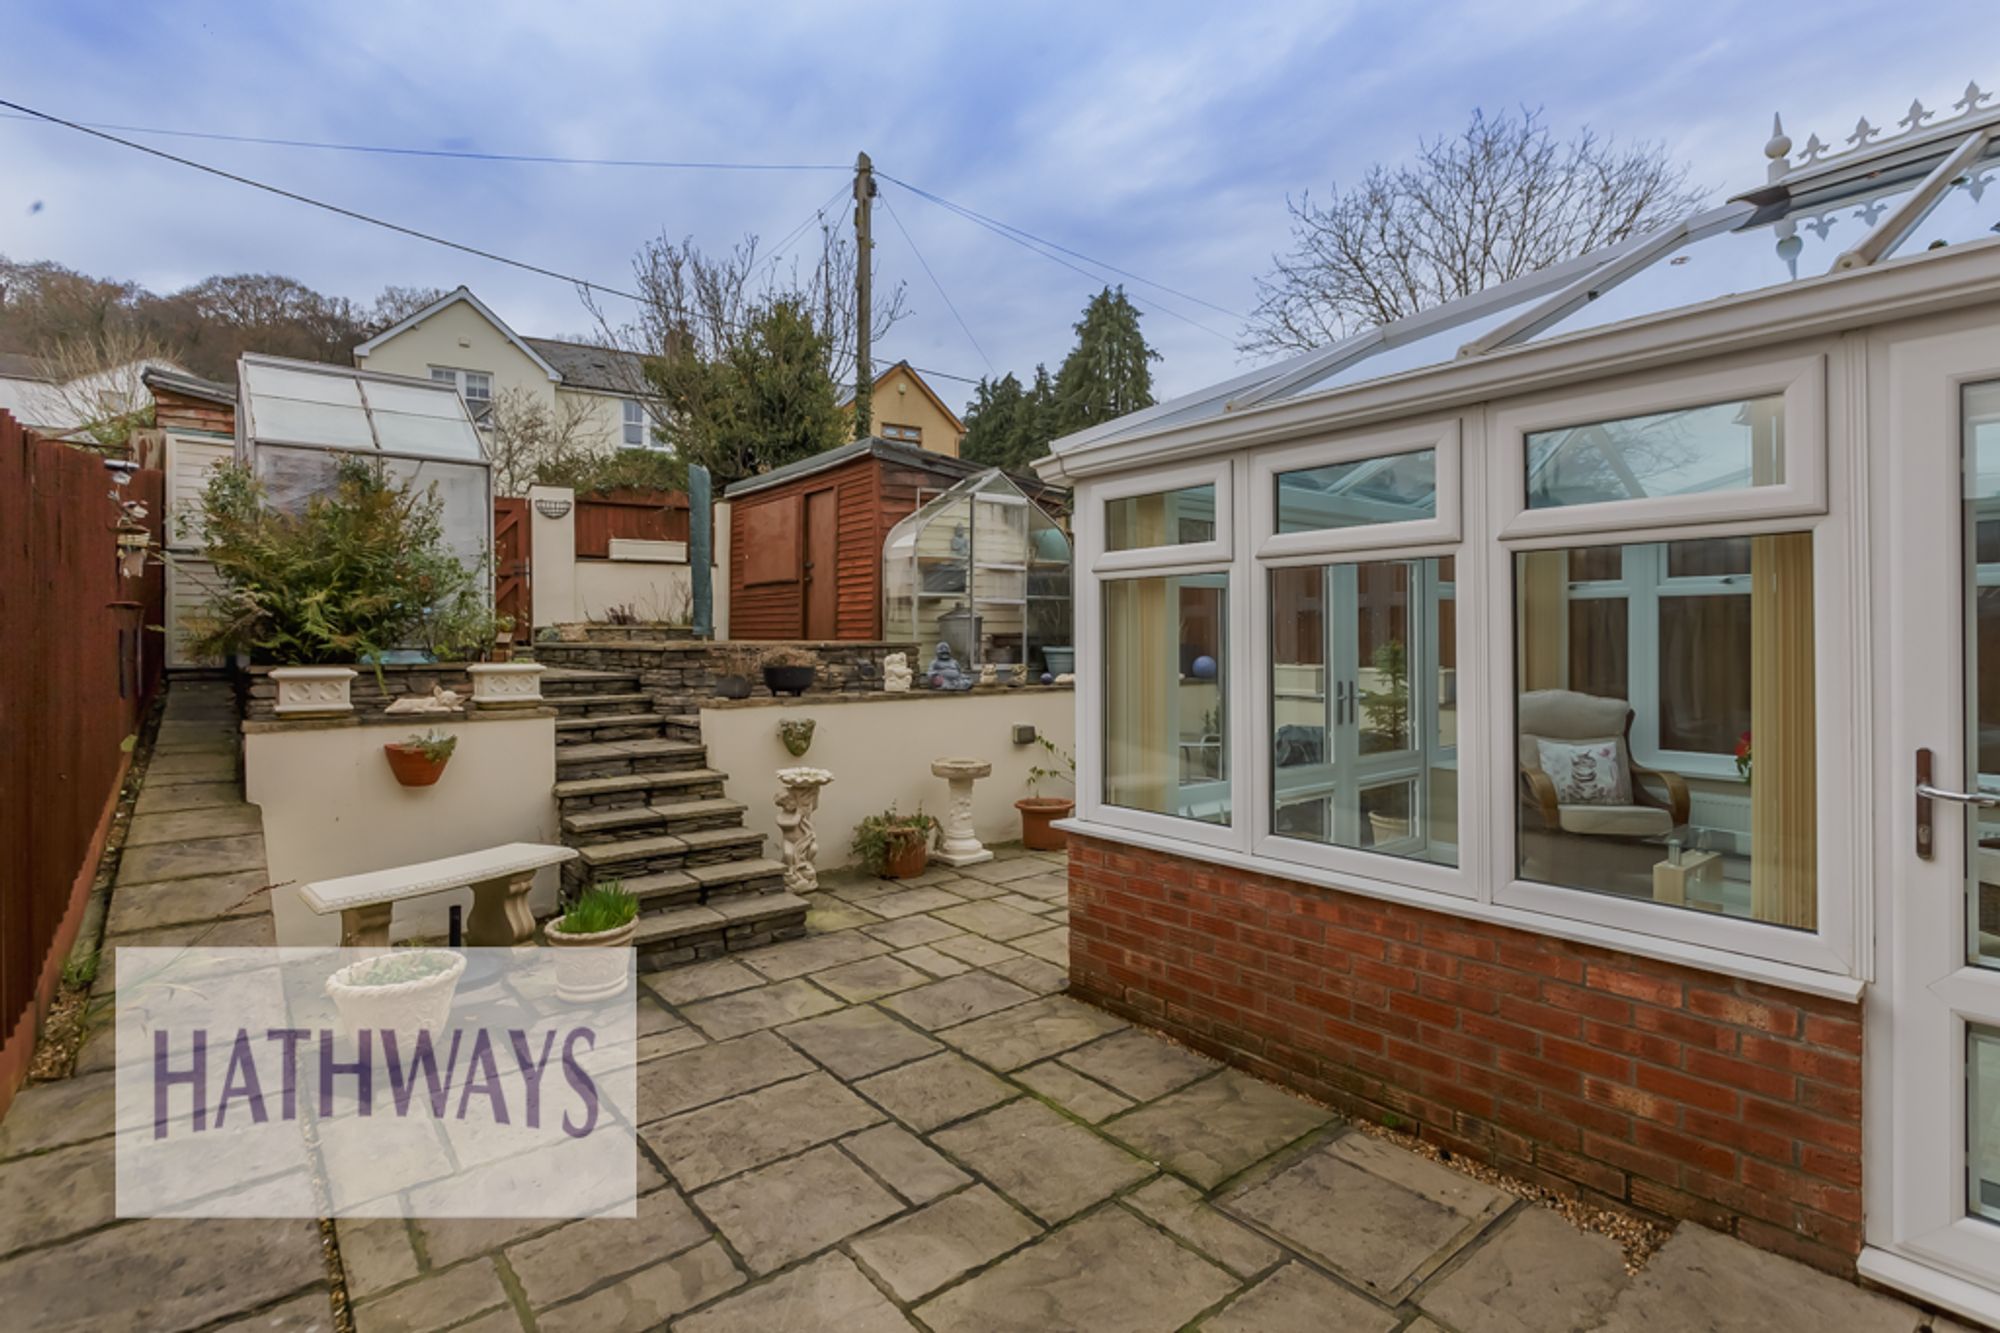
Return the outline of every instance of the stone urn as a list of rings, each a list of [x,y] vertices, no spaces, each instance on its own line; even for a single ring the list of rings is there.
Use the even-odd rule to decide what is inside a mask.
[[[475,707],[517,707],[539,705],[543,700],[540,690],[540,679],[546,668],[543,663],[507,661],[470,664],[467,669],[472,681],[472,701]]]
[[[350,1035],[359,1030],[395,1030],[406,1046],[420,1029],[441,1030],[447,1025],[456,987],[466,967],[464,954],[446,950],[393,950],[346,965],[330,975],[323,986],[339,1012],[344,1032]]]
[[[306,717],[349,713],[354,711],[350,696],[351,684],[357,673],[353,668],[338,666],[288,666],[273,668],[269,674],[276,687],[275,714],[281,717]]]
[[[639,921],[636,917],[622,925],[602,932],[570,934],[559,929],[559,921],[550,921],[543,934],[548,945],[555,950],[557,997],[567,1003],[592,1003],[623,994],[630,981],[632,956],[630,950]]]
[[[796,894],[811,892],[817,889],[816,855],[817,839],[813,822],[821,788],[833,781],[834,775],[828,770],[802,766],[779,770],[777,775],[782,787],[776,798],[777,822],[782,838],[781,851],[786,891]]]

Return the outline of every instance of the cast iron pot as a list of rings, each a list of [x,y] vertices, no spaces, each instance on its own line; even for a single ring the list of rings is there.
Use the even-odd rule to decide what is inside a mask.
[[[752,686],[748,677],[738,674],[731,674],[718,677],[715,682],[715,693],[717,697],[735,700],[746,699],[750,697]]]
[[[763,668],[764,682],[773,693],[800,696],[813,684],[816,677],[816,666],[767,666]]]

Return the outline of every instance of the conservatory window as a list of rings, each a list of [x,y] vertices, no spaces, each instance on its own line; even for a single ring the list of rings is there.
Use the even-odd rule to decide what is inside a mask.
[[[1808,930],[1817,922],[1815,681],[1813,539],[1809,532],[1525,551],[1515,554],[1517,806],[1517,872],[1523,879]]]
[[[1103,799],[1106,805],[1222,825],[1232,821],[1227,705],[1227,575],[1189,574],[1107,580],[1101,584],[1104,610]]]
[[[1105,550],[1114,552],[1158,547],[1203,544],[1217,540],[1217,492],[1214,483],[1122,497],[1106,501]]]
[[[1784,484],[1784,404],[1782,394],[1746,400],[1719,403],[1530,433],[1526,439],[1527,505],[1531,509],[1708,493]]]
[[[1435,518],[1437,511],[1437,450],[1429,449],[1409,453],[1342,462],[1276,473],[1276,532],[1297,533]]]
[[[1274,568],[1270,573],[1272,829],[1274,835],[1452,865],[1457,864],[1457,693],[1454,559],[1432,558]]]

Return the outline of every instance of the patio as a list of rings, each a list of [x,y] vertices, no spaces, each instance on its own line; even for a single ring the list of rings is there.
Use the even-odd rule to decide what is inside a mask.
[[[335,1227],[347,1306],[360,1333],[673,1328],[689,1330],[1208,1330],[1493,1333],[1659,1329],[1947,1333],[1961,1326],[1688,1224],[1631,1277],[1613,1240],[1576,1229],[1554,1212],[1347,1125],[1326,1110],[1065,997],[1067,892],[1061,857],[1003,851],[995,862],[900,883],[831,875],[813,907],[810,938],[642,978],[642,1193],[637,1221],[341,1221]],[[335,1329],[318,1231],[310,1222],[118,1221],[113,1206],[110,1041],[89,1043],[74,1077],[25,1089],[0,1132],[0,1303],[36,1329]],[[176,686],[113,897],[110,944],[269,941],[261,900],[261,842],[233,784],[232,712],[216,686]]]

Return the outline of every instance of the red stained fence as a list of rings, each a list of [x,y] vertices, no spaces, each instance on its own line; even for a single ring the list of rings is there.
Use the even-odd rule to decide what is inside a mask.
[[[690,537],[690,505],[684,492],[620,491],[577,498],[574,521],[575,555],[580,558],[606,558],[609,554],[609,543],[612,538],[687,542]]]
[[[117,541],[120,514],[111,474],[97,454],[30,435],[5,413],[0,413],[0,1113],[25,1075],[41,1014],[59,978],[63,957],[73,943],[129,758],[126,740],[135,733],[163,667],[163,576],[156,563],[135,578],[120,575]],[[144,525],[158,541],[164,474],[142,469],[121,490],[121,497],[147,506]]]

